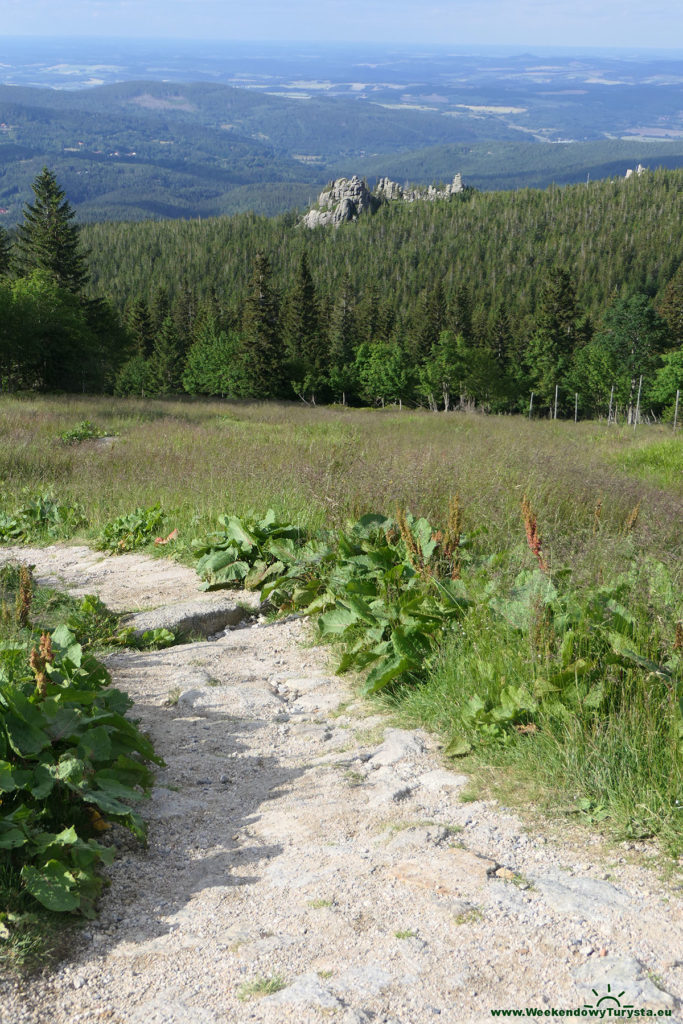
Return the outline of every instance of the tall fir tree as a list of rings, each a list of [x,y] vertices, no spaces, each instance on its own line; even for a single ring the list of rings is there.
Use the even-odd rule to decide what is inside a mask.
[[[77,294],[82,290],[89,277],[84,253],[81,245],[78,226],[74,223],[75,213],[58,184],[55,174],[45,167],[33,182],[34,202],[24,206],[23,221],[18,228],[15,250],[15,263],[20,276],[30,276],[35,270],[46,271],[59,286]]]
[[[155,340],[152,353],[149,362],[152,372],[155,391],[160,394],[171,394],[180,392],[183,369],[184,368],[181,349],[181,343],[175,323],[172,317],[168,316],[163,323],[161,330]]]
[[[302,362],[308,367],[317,368],[321,360],[321,345],[319,315],[315,286],[312,277],[306,251],[301,254],[293,287],[287,298],[282,325],[282,337],[287,355],[291,359]]]
[[[142,299],[137,299],[126,313],[126,326],[131,337],[135,354],[147,358],[151,355],[155,338],[161,330],[163,320],[156,330],[147,303]]]
[[[574,287],[569,273],[561,268],[553,268],[548,273],[542,289],[535,330],[526,352],[530,383],[537,396],[552,411],[556,387],[562,387],[575,349],[584,340],[581,329],[581,321]]]
[[[8,233],[4,228],[0,226],[0,277],[7,275],[11,268],[11,249],[12,249],[10,237]]]
[[[187,281],[184,281],[173,302],[172,313],[178,337],[181,352],[185,353],[192,343],[194,322],[197,314],[197,300]]]
[[[168,291],[164,286],[159,286],[153,291],[149,306],[149,314],[153,330],[153,335],[159,334],[164,321],[171,311],[171,305]]]
[[[279,330],[277,297],[272,287],[270,263],[265,253],[259,251],[256,255],[250,289],[245,303],[243,315],[243,342],[249,376],[249,391],[254,398],[269,398],[282,396],[284,390],[282,376],[283,360]]]
[[[683,345],[683,262],[682,262],[664,290],[661,300],[658,305],[657,310],[660,315],[666,322],[671,334],[671,342],[675,345]]]
[[[423,295],[415,339],[416,345],[416,356],[421,361],[429,357],[433,346],[438,343],[441,333],[446,328],[447,306],[441,281],[437,281],[434,287]]]

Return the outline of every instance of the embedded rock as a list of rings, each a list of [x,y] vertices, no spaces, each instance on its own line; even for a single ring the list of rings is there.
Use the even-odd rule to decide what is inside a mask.
[[[136,636],[140,637],[147,631],[163,628],[179,634],[193,634],[207,637],[229,626],[236,625],[250,613],[243,607],[248,600],[253,604],[255,613],[258,608],[257,597],[247,592],[239,592],[239,601],[235,595],[213,594],[191,600],[172,604],[150,611],[137,613],[124,619],[124,625],[132,628]]]

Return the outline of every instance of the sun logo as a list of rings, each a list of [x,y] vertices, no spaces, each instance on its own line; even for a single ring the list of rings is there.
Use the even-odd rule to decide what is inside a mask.
[[[597,989],[592,989],[592,993],[599,999],[596,1004],[585,1003],[583,1008],[590,1009],[596,1009],[605,1008],[606,1004],[610,1004],[615,1007],[622,1008],[633,1008],[633,1004],[621,1004],[620,999],[625,993],[625,989],[616,994],[612,993],[611,985],[607,984],[607,993],[601,997]]]

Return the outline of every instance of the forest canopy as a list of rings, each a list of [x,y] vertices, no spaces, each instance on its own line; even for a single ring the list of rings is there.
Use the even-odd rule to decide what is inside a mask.
[[[4,388],[103,390],[142,395],[180,393],[367,404],[406,403],[440,409],[468,406],[496,412],[527,411],[533,391],[536,413],[547,414],[558,403],[559,415],[603,416],[611,407],[632,418],[643,377],[640,407],[649,415],[671,415],[676,392],[683,384],[683,238],[680,231],[682,171],[664,171],[570,187],[502,193],[467,192],[444,201],[383,205],[375,215],[334,228],[304,229],[293,214],[270,219],[248,214],[214,220],[99,224],[79,228],[54,176],[46,168],[34,183],[35,202],[27,206],[15,239],[0,237],[0,372]],[[50,207],[62,233],[59,259],[35,254],[51,242],[34,227]]]

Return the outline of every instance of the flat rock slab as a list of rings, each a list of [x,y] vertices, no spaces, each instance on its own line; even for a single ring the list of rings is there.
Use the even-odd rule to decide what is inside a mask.
[[[469,781],[469,777],[464,775],[442,769],[435,769],[418,777],[418,782],[422,787],[431,792],[455,790],[463,788]]]
[[[376,965],[369,964],[361,966],[351,967],[329,983],[342,994],[365,995],[375,995],[381,993],[394,982],[393,976],[386,970]]]
[[[191,1006],[175,997],[169,993],[143,1003],[131,1014],[123,1018],[127,1024],[213,1024],[216,1019],[214,1014],[206,1007]]]
[[[197,598],[163,606],[149,611],[137,613],[126,618],[124,624],[132,628],[136,637],[141,637],[145,632],[157,629],[166,629],[181,635],[198,635],[205,638],[238,623],[258,609],[258,599],[256,595],[248,592],[239,592],[239,601],[234,593],[226,594],[220,593],[210,594]]]
[[[429,890],[440,895],[458,895],[480,889],[486,885],[497,866],[496,862],[463,849],[454,848],[447,851],[430,851],[429,857],[413,861],[405,861],[389,868],[389,874],[401,882],[413,888]]]
[[[417,733],[399,729],[388,729],[385,734],[384,741],[374,754],[369,762],[370,767],[391,766],[422,753],[425,748],[424,742]]]
[[[561,913],[571,914],[594,920],[612,916],[616,912],[624,912],[632,907],[632,901],[627,894],[609,882],[597,879],[571,876],[563,872],[557,871],[552,874],[540,875],[531,875],[530,879],[552,908]]]
[[[620,958],[609,956],[602,958],[591,958],[574,972],[574,977],[588,1004],[597,1005],[598,999],[603,998],[599,1008],[617,1008],[617,1001],[608,994],[608,986],[610,992],[617,996],[626,1017],[626,1007],[630,1004],[634,1009],[671,1010],[677,1005],[677,1000],[654,984],[647,975],[641,963],[636,958]]]
[[[340,1009],[342,1005],[338,999],[326,988],[322,985],[317,975],[313,973],[309,973],[300,976],[290,985],[278,992],[265,998],[264,1003],[272,1005],[295,1004],[304,1004],[329,1011]]]

